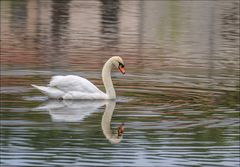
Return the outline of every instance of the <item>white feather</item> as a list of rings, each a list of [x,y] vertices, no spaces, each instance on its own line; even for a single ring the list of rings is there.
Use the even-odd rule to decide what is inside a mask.
[[[69,76],[53,76],[49,84],[48,83],[48,87],[33,85],[32,86],[36,88],[46,95],[51,98],[76,99],[107,99],[107,97],[105,93],[104,93],[89,81],[87,79],[77,76],[71,75],[67,75]]]
[[[71,91],[75,91],[89,93],[93,93],[101,91],[96,87],[96,86],[86,79],[78,76],[73,75],[69,75],[67,76],[56,76],[52,77],[52,78],[49,85],[47,86],[51,87],[55,87],[65,92]]]
[[[64,92],[59,89],[52,87],[47,87],[34,85],[32,84],[33,87],[39,90],[44,94],[51,98],[55,98],[56,99],[61,97],[66,93]]]

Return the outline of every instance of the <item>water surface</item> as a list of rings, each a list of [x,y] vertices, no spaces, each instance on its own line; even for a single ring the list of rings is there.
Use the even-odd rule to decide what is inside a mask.
[[[239,2],[234,0],[224,1],[123,1],[117,0],[113,1],[103,0],[95,1],[67,0],[33,1],[1,1],[1,166],[143,166],[227,166],[232,167],[239,166],[239,73]],[[64,75],[73,74],[87,78],[104,91],[101,76],[101,70],[103,65],[109,57],[118,55],[125,60],[127,73],[124,77],[115,69],[112,74],[113,80],[118,98],[114,101],[61,101],[49,100],[39,92],[31,87],[30,84],[47,85],[52,75]],[[125,132],[123,136],[117,136],[117,128],[124,122]]]

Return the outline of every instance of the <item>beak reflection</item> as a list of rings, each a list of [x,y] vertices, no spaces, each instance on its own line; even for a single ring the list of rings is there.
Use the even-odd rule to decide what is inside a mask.
[[[118,128],[118,137],[119,137],[123,136],[124,132],[124,123],[122,123]]]

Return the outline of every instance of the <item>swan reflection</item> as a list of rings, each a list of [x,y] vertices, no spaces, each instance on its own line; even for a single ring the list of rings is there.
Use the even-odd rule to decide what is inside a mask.
[[[116,102],[114,101],[109,101],[106,104],[105,112],[103,113],[102,120],[101,124],[103,133],[108,140],[113,144],[115,144],[120,143],[123,137],[124,129],[124,125],[123,123],[118,127],[117,132],[113,132],[111,128],[111,121],[114,109],[115,109]]]
[[[79,101],[65,100],[59,101],[61,100],[50,100],[34,109],[37,110],[45,110],[49,111],[52,121],[57,122],[80,122],[82,121],[93,113],[98,111],[101,106],[106,105],[105,110],[102,116],[101,126],[104,135],[112,144],[116,144],[122,141],[124,130],[124,126],[123,122],[114,132],[111,128],[111,121],[113,113],[114,110],[116,105],[116,101],[112,100],[93,100],[95,101],[83,100]]]

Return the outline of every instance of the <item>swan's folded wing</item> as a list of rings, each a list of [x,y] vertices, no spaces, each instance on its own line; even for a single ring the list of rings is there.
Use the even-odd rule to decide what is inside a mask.
[[[55,87],[65,92],[76,91],[82,92],[85,93],[94,93],[101,92],[98,88],[89,81],[87,79],[77,76],[71,75],[67,75],[69,76],[56,76],[52,77],[52,78],[49,85],[51,87]]]

